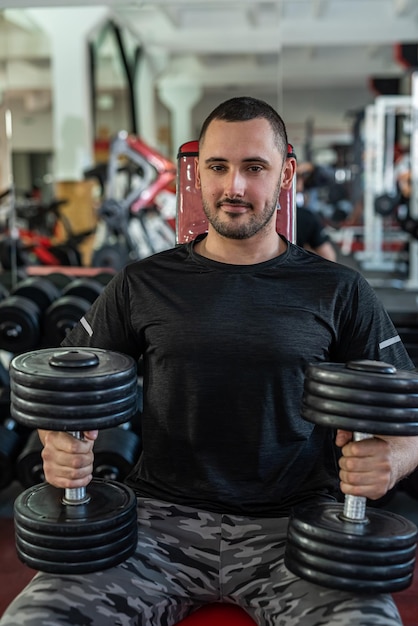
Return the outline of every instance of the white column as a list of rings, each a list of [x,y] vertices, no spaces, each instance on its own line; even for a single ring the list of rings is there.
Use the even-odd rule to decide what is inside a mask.
[[[10,111],[2,103],[2,93],[0,90],[0,173],[0,193],[6,191],[6,189],[10,188],[13,182],[12,177],[11,138],[12,140],[11,131],[12,118]]]
[[[155,86],[157,78],[167,65],[168,59],[168,54],[166,50],[148,48],[143,52],[138,69],[137,92],[136,103],[137,109],[136,113],[138,122],[138,134],[145,142],[154,147],[158,147],[158,130]]]
[[[203,91],[200,85],[192,82],[182,81],[161,81],[158,87],[158,91],[160,99],[167,107],[170,111],[171,115],[171,140],[172,152],[171,159],[176,160],[178,149],[182,143],[196,138],[193,136],[192,119],[192,109],[198,103],[201,98]]]
[[[95,26],[106,17],[109,9],[105,7],[78,7],[72,8],[63,7],[48,9],[29,9],[32,16],[49,35],[51,44],[51,54],[53,129],[54,159],[54,177],[56,181],[75,181],[83,179],[83,170],[93,164],[93,134],[91,108],[91,95],[88,68],[88,35]]]

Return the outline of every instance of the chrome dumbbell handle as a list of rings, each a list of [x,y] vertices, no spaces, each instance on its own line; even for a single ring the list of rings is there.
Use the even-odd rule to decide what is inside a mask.
[[[362,496],[357,496],[346,494],[344,501],[344,508],[341,517],[344,521],[349,521],[355,523],[360,523],[364,524],[369,522],[366,515],[366,510],[367,498]],[[354,432],[353,435],[353,441],[360,441],[366,439],[373,438],[373,435],[364,433]]]
[[[78,488],[66,488],[62,500],[63,504],[70,505],[77,505],[86,504],[90,499],[85,487],[80,487]],[[79,431],[69,431],[69,433],[75,438],[79,440],[83,440],[83,434]]]

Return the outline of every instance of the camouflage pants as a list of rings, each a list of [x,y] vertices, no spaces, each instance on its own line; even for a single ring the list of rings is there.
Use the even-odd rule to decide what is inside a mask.
[[[385,595],[360,595],[325,589],[302,580],[290,573],[282,563],[286,537],[287,519],[263,519],[212,513],[181,506],[141,499],[138,506],[139,528],[137,555],[117,567],[93,574],[61,576],[39,573],[8,608],[0,621],[0,626],[56,626],[60,625],[83,626],[171,626],[204,604],[215,602],[240,604],[261,626],[398,626],[402,623],[391,596]]]

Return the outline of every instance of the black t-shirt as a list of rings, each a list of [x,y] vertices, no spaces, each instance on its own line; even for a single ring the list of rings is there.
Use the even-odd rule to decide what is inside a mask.
[[[367,281],[353,269],[326,260],[289,243],[287,251],[275,259],[253,265],[231,265],[213,261],[194,253],[192,242],[127,265],[110,283],[62,345],[91,346],[124,352],[137,359],[143,355],[144,399],[142,423],[143,455],[128,480],[138,494],[210,510],[253,515],[286,515],[294,504],[334,491],[337,473],[333,432],[306,422],[300,414],[305,369],[308,363],[324,361],[344,362],[362,357],[387,361],[399,368],[414,368],[390,320]]]

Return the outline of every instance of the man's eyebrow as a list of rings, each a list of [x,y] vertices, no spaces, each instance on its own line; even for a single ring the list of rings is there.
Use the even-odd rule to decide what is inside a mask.
[[[259,156],[254,156],[252,157],[248,157],[242,160],[243,163],[255,163],[269,164],[269,161]],[[210,157],[206,159],[205,158],[205,163],[209,164],[215,162],[228,162],[228,159],[227,159],[223,157]]]
[[[226,158],[218,157],[210,157],[206,159],[205,158],[205,163],[218,162],[227,162],[227,160]]]

